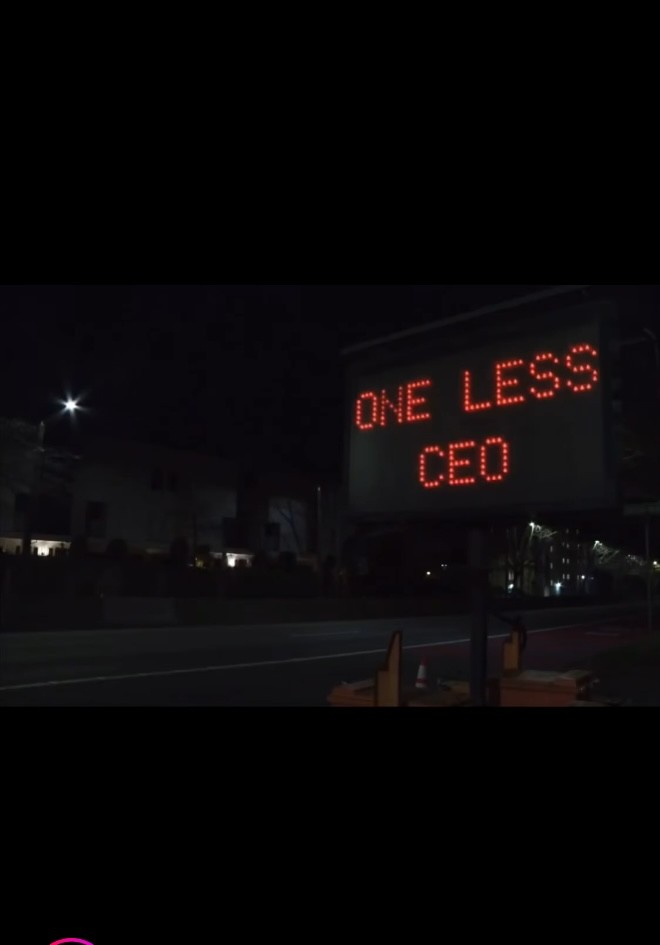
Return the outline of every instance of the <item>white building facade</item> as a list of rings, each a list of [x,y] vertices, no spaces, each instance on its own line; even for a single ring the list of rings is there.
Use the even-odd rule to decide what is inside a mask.
[[[208,546],[212,553],[222,553],[233,546],[236,528],[237,501],[235,468],[230,463],[188,452],[133,444],[104,441],[91,445],[80,465],[74,483],[71,532],[73,537],[85,537],[91,551],[102,551],[112,539],[126,541],[130,552],[166,553],[176,539],[185,539],[191,547]]]

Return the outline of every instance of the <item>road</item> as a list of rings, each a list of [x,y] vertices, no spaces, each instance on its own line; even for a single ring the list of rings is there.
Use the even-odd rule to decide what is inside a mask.
[[[323,706],[332,687],[342,682],[372,678],[394,630],[404,630],[404,682],[413,682],[422,656],[429,661],[429,678],[467,676],[469,661],[469,616],[439,617],[374,621],[229,627],[190,627],[8,634],[0,634],[0,706]],[[566,668],[574,660],[588,661],[591,655],[630,636],[639,610],[619,606],[530,612],[524,616],[531,635],[525,662],[531,668]],[[490,665],[499,670],[501,639],[507,635],[507,626],[491,621]]]

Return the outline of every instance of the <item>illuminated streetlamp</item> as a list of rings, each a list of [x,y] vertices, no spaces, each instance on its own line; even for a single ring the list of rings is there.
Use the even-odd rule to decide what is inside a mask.
[[[38,425],[37,448],[40,455],[34,471],[32,486],[25,515],[25,521],[22,552],[26,555],[31,555],[32,535],[32,526],[37,496],[41,483],[45,458],[44,446],[46,425],[54,418],[50,417],[46,420],[42,420]],[[64,412],[72,416],[81,408],[77,399],[68,398],[61,402],[63,409],[54,416],[61,416]]]
[[[64,410],[54,416],[60,416],[62,412],[74,415],[76,411],[80,410],[81,408],[77,399],[69,398],[61,402],[63,409]],[[43,449],[45,435],[46,425],[52,418],[47,419],[49,420],[43,420],[39,423],[38,432],[38,444],[40,449]]]

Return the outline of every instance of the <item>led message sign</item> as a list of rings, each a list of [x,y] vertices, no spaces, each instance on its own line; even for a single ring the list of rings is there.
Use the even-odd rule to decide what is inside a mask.
[[[349,487],[351,510],[356,515],[487,513],[510,510],[556,508],[601,508],[612,504],[614,492],[609,450],[607,353],[600,316],[592,311],[558,328],[547,324],[540,330],[525,331],[524,325],[515,337],[465,348],[402,367],[354,373],[350,386]]]

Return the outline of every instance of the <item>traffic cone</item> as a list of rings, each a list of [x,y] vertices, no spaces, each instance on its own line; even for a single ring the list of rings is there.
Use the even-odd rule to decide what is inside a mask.
[[[427,681],[428,677],[427,670],[427,662],[425,657],[420,664],[417,676],[416,684],[415,688],[419,690],[425,690],[428,688]]]

